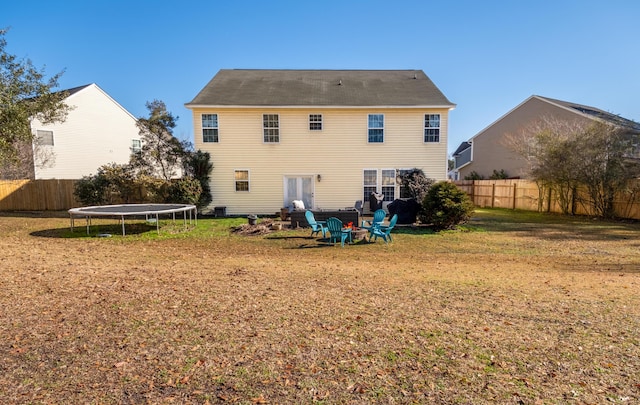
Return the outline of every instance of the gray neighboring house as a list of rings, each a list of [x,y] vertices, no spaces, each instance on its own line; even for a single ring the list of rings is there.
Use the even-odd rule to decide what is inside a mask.
[[[524,159],[505,145],[504,140],[507,135],[517,133],[528,126],[545,117],[571,122],[589,122],[595,120],[601,120],[616,125],[629,128],[634,131],[640,131],[640,124],[633,121],[594,107],[541,96],[533,95],[511,110],[467,141],[462,143],[453,154],[455,165],[454,170],[456,179],[462,180],[474,172],[488,179],[496,171],[504,170],[510,178],[526,178],[528,173],[528,167]]]

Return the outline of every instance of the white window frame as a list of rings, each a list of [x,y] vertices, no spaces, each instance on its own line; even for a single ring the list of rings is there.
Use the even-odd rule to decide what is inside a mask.
[[[53,131],[49,130],[37,130],[36,133],[36,140],[38,145],[49,146],[54,146],[55,144],[54,139],[54,135]]]
[[[262,114],[263,130],[263,143],[267,143],[271,144],[280,142],[280,125],[279,114]],[[272,118],[275,117],[275,119]]]
[[[219,119],[217,113],[209,113],[205,114],[201,114],[202,132],[202,139],[203,143],[219,143]],[[215,125],[211,126],[209,125],[205,125],[205,118],[210,116],[216,118],[206,118],[207,124],[208,124],[208,121],[213,120]],[[205,131],[213,131],[209,134],[205,134]],[[207,137],[211,137],[212,140],[207,140]]]
[[[135,153],[141,153],[142,143],[140,139],[132,139],[131,142],[131,149],[132,153],[137,154]]]
[[[323,129],[323,115],[321,114],[309,114],[309,130],[312,131],[322,131]]]
[[[251,177],[249,169],[234,169],[234,191],[243,193],[246,192],[250,192]],[[238,179],[237,174],[242,172],[246,172],[247,174],[247,179]],[[238,190],[238,184],[241,183],[247,183],[246,190],[242,189]]]
[[[366,205],[369,203],[369,197],[372,191],[378,192],[378,181],[379,183],[378,169],[370,168],[364,168],[363,171],[363,204]],[[366,183],[367,177],[366,172],[375,172],[375,183]]]
[[[380,183],[380,193],[384,194],[385,196],[384,202],[391,202],[396,199],[396,189],[397,185],[396,176],[396,169],[384,168],[380,170],[380,177],[379,175]],[[392,172],[390,180],[390,183],[385,183],[385,173],[386,171],[388,176],[388,172]],[[391,194],[390,199],[387,198],[387,194],[385,194],[385,190],[392,190]]]
[[[367,115],[367,139],[368,143],[384,143],[385,131],[385,118],[384,114],[378,113],[371,113]],[[382,127],[375,127],[371,126],[371,118],[374,116],[378,116],[382,117]],[[381,141],[372,141],[372,136],[371,131],[375,131],[382,130],[381,137]],[[378,134],[373,136],[378,137]]]
[[[424,114],[424,128],[423,143],[440,143],[441,125],[441,114]],[[435,119],[432,119],[432,117],[437,117],[437,126],[433,125],[435,123]]]

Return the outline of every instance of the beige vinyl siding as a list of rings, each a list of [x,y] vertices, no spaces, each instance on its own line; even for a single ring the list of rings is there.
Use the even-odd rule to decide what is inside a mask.
[[[97,86],[91,85],[68,97],[64,102],[73,108],[64,122],[45,125],[35,121],[31,124],[34,135],[39,130],[53,131],[54,145],[51,149],[55,156],[54,164],[50,167],[41,168],[35,167],[36,179],[78,179],[86,175],[95,174],[100,166],[110,163],[128,163],[131,152],[130,148],[132,139],[140,139],[139,131],[136,125],[136,119]]]
[[[284,200],[284,176],[314,176],[315,208],[329,209],[344,208],[363,198],[363,172],[365,168],[390,169],[422,168],[428,176],[440,180],[446,179],[447,129],[448,109],[402,109],[366,108],[358,109],[336,108],[319,109],[271,108],[250,109],[230,108],[193,108],[195,148],[210,152],[214,168],[211,175],[212,206],[227,206],[227,214],[274,214],[287,204]],[[441,134],[439,143],[423,143],[424,113],[439,113],[441,117]],[[202,143],[201,114],[218,113],[219,129],[219,143]],[[262,114],[279,114],[280,143],[263,143]],[[383,143],[368,143],[368,114],[380,113],[385,115]],[[250,192],[235,192],[234,173],[238,169],[250,170]],[[309,129],[309,114],[322,114],[324,128],[317,132]],[[316,180],[319,173],[322,181]]]

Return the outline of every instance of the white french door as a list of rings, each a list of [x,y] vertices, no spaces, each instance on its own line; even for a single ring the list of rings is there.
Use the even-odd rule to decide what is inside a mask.
[[[289,207],[291,210],[293,205],[292,200],[302,200],[306,209],[312,209],[314,206],[314,177],[310,175],[306,176],[284,176],[284,198],[283,207]]]

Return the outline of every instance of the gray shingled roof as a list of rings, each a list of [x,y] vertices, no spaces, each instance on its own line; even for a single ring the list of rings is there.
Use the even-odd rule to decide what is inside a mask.
[[[600,109],[595,107],[579,104],[551,98],[539,96],[536,96],[540,98],[561,106],[572,109],[583,114],[604,120],[616,125],[633,129],[637,131],[640,130],[640,124],[634,121],[625,118]]]
[[[69,96],[76,93],[85,88],[89,87],[92,84],[86,84],[88,85],[84,85],[68,89],[62,90],[55,93],[64,92],[68,93],[67,96]]]
[[[220,70],[215,76],[198,94],[191,102],[186,104],[187,107],[204,106],[356,106],[443,107],[450,108],[455,107],[431,81],[422,70],[237,70]]]

